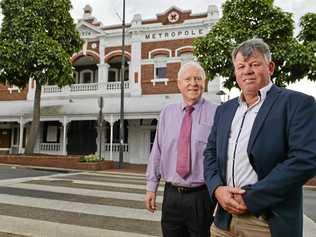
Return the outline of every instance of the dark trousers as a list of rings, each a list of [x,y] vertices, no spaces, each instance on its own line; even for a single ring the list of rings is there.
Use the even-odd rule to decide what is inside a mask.
[[[163,237],[210,237],[210,227],[213,220],[212,213],[213,215],[213,209],[209,195],[206,187],[190,190],[177,189],[177,188],[166,182],[162,207],[162,217],[161,221]]]

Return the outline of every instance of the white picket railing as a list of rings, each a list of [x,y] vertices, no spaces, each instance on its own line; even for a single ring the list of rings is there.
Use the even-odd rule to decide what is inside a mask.
[[[118,143],[113,143],[112,146],[112,151],[115,152],[119,152],[120,144]],[[109,152],[111,149],[111,144],[109,143],[105,143],[105,151]],[[128,152],[128,144],[123,144],[123,152]]]
[[[42,86],[42,90],[43,96],[60,95],[68,95],[82,93],[91,93],[91,91],[102,91],[102,93],[119,93],[121,88],[121,86],[120,82],[105,82],[101,83],[89,83],[73,84],[69,86],[61,87],[61,88],[56,85],[52,85]],[[125,81],[124,84],[124,89],[129,89],[130,86],[129,81]]]
[[[59,151],[61,150],[61,143],[40,143],[40,151],[43,152]]]

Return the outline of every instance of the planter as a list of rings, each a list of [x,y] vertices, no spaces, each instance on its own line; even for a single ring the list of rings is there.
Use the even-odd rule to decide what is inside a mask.
[[[0,163],[21,165],[32,166],[50,167],[59,168],[69,169],[88,170],[96,170],[94,171],[112,169],[114,165],[113,161],[108,161],[86,162],[80,162],[80,156],[57,156],[37,154],[35,155],[0,155]]]

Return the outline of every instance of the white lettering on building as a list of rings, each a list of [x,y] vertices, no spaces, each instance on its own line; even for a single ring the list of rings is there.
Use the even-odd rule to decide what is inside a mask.
[[[164,32],[147,33],[144,35],[144,39],[147,40],[165,40],[169,39],[186,38],[196,37],[204,35],[204,29],[191,29],[189,30],[179,30]]]

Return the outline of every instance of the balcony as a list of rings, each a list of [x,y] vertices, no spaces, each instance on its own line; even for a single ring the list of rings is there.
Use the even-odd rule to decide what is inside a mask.
[[[94,95],[99,93],[102,94],[119,94],[120,92],[121,86],[120,82],[103,82],[101,83],[91,83],[77,84],[73,84],[69,86],[66,86],[61,88],[56,85],[48,86],[42,86],[42,96],[45,97],[66,96],[87,95]],[[125,81],[124,84],[124,89],[129,89],[130,87],[129,81]]]

